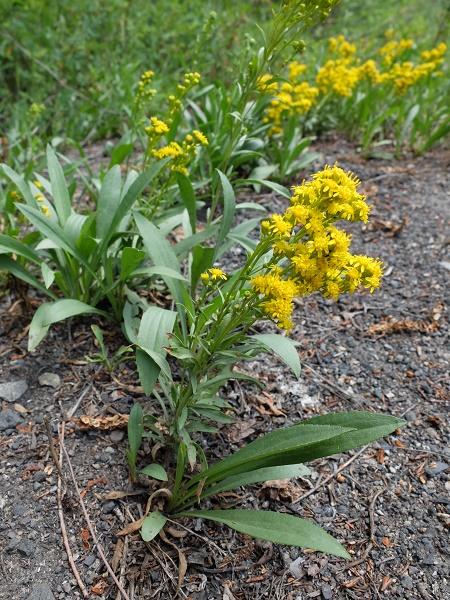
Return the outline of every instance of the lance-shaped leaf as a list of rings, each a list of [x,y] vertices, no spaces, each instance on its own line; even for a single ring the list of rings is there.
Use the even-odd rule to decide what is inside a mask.
[[[286,428],[274,431],[256,440],[232,455],[200,473],[191,479],[186,487],[191,487],[203,478],[209,484],[237,474],[261,468],[305,462],[317,458],[342,452],[371,442],[392,432],[404,424],[404,421],[392,416],[374,414],[367,412],[354,411],[349,413],[337,413],[316,417]]]
[[[64,299],[51,303],[44,303],[38,308],[32,320],[30,325],[28,345],[28,350],[32,350],[38,345],[45,335],[51,325],[57,322],[80,314],[89,313],[95,313],[110,318],[110,315],[104,311],[95,308],[78,300]]]
[[[277,354],[292,370],[297,377],[300,377],[301,366],[299,356],[296,347],[290,338],[282,336],[278,334],[257,334],[249,337],[258,341],[264,346]]]
[[[61,227],[64,227],[72,211],[70,197],[63,171],[51,146],[47,144],[47,161],[52,191],[52,195],[55,208]]]
[[[279,513],[271,511],[266,511],[238,509],[234,510],[220,510],[204,511],[200,510],[190,511],[173,515],[174,518],[184,517],[197,518],[203,518],[226,524],[233,529],[259,539],[266,540],[280,544],[307,548],[335,555],[344,558],[351,558],[345,548],[330,535],[309,521],[284,513]]]

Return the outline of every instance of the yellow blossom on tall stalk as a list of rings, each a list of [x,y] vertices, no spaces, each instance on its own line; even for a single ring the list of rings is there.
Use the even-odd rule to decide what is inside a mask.
[[[251,278],[252,288],[259,298],[258,304],[262,313],[280,327],[289,331],[293,326],[291,318],[295,298],[304,296],[319,290],[325,297],[337,299],[342,292],[353,292],[361,285],[373,291],[379,284],[383,268],[379,260],[364,256],[352,255],[349,251],[351,237],[334,226],[335,221],[342,219],[367,222],[370,207],[365,203],[365,197],[358,193],[359,179],[353,174],[336,166],[327,166],[313,176],[312,180],[294,187],[290,206],[283,215],[273,215],[269,221],[263,222],[260,244],[273,249],[273,256],[264,267]]]

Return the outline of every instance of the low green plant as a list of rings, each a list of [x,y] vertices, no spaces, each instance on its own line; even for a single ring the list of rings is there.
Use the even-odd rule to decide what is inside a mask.
[[[77,205],[73,200],[75,182],[67,185],[62,168],[52,148],[48,146],[47,153],[49,180],[37,174],[35,181],[27,181],[8,166],[2,165],[3,172],[16,186],[14,193],[16,200],[15,207],[35,229],[22,237],[0,234],[0,270],[5,270],[52,298],[53,302],[42,304],[35,313],[30,327],[29,348],[33,348],[41,341],[51,324],[63,319],[83,313],[97,313],[121,322],[127,284],[132,285],[133,273],[146,256],[145,252],[137,247],[135,237],[130,227],[131,207],[171,159],[169,158],[159,161],[140,174],[132,169],[123,182],[119,166],[115,165],[107,172],[97,197],[95,210],[75,211]],[[97,306],[105,300],[108,304],[105,311]],[[31,264],[38,272],[32,273]],[[44,283],[37,277],[39,271]],[[59,299],[59,293],[65,299]]]
[[[107,348],[105,345],[102,330],[96,325],[91,325],[92,331],[97,341],[100,350],[90,355],[86,355],[85,358],[88,362],[104,364],[103,365],[109,373],[115,372],[118,366],[122,363],[131,359],[130,355],[133,351],[131,346],[122,346],[116,351],[112,357],[110,356]]]
[[[301,463],[314,459],[342,452],[368,443],[391,433],[403,425],[404,421],[394,417],[362,412],[352,412],[318,416],[289,427],[272,432],[258,439],[210,467],[205,466],[193,477],[186,477],[186,469],[189,458],[188,448],[182,440],[178,444],[176,468],[170,477],[159,464],[150,465],[138,473],[165,482],[170,481],[170,488],[166,483],[162,495],[155,492],[149,500],[144,518],[136,523],[145,541],[151,541],[163,529],[168,519],[202,518],[226,524],[233,529],[251,536],[281,544],[306,547],[345,558],[351,558],[345,548],[331,536],[309,521],[284,513],[244,509],[224,510],[220,509],[198,510],[191,507],[217,494],[243,486],[275,479],[305,476],[311,472]],[[142,410],[139,404],[134,406],[130,415],[129,428],[130,450],[127,455],[131,463],[136,457],[142,434]],[[133,465],[132,474],[136,475],[138,472]]]
[[[344,413],[320,417],[271,433],[211,467],[207,466],[207,458],[196,438],[198,432],[214,432],[213,422],[230,423],[233,407],[218,395],[219,388],[231,379],[246,379],[260,385],[256,379],[231,368],[237,363],[250,358],[262,351],[274,351],[291,367],[296,376],[300,376],[300,363],[294,342],[277,334],[251,332],[257,321],[269,319],[288,332],[294,325],[291,319],[294,298],[319,291],[326,297],[336,299],[341,293],[354,292],[361,284],[372,290],[378,286],[382,271],[380,261],[349,253],[350,237],[334,226],[335,220],[367,221],[369,208],[357,190],[359,179],[335,165],[315,174],[313,180],[296,187],[289,206],[283,215],[274,214],[262,224],[260,241],[244,240],[237,234],[230,236],[247,248],[247,258],[243,266],[229,276],[215,266],[201,273],[201,261],[191,273],[191,287],[184,281],[174,281],[171,291],[179,312],[152,306],[145,311],[135,339],[138,369],[144,390],[158,401],[160,410],[145,414],[138,403],[132,408],[128,425],[130,474],[133,478],[140,473],[171,484],[160,493],[169,499],[163,503],[156,492],[147,504],[147,516],[140,522],[143,540],[149,541],[164,527],[167,518],[202,517],[224,523],[239,531],[276,542],[310,547],[348,558],[347,552],[332,538],[311,524],[288,515],[268,512],[263,521],[257,511],[208,511],[190,510],[194,504],[220,492],[247,484],[305,473],[301,462],[367,443],[398,428],[404,422],[395,418],[365,413]],[[140,471],[137,466],[138,450],[144,436],[171,448],[177,458],[175,472],[171,477],[155,463]],[[156,264],[169,265],[177,259],[170,246],[153,231],[152,239],[158,250],[152,257]],[[189,465],[193,471],[199,458],[201,471],[190,479],[186,472]],[[197,279],[201,279],[202,290],[194,297]],[[148,232],[141,231],[145,245]],[[158,496],[154,509],[151,500]]]

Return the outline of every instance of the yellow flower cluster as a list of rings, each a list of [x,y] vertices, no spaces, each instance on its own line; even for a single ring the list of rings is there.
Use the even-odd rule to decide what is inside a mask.
[[[272,75],[264,75],[259,81],[259,90],[277,97],[270,102],[266,112],[265,122],[273,124],[268,134],[283,133],[283,121],[294,114],[301,115],[306,113],[321,100],[320,96],[338,96],[346,98],[351,97],[355,88],[360,82],[368,81],[371,86],[383,85],[389,86],[399,94],[405,93],[409,88],[433,73],[438,74],[437,70],[448,47],[442,42],[435,48],[422,52],[418,64],[407,61],[401,62],[397,60],[407,51],[413,49],[414,43],[409,39],[393,40],[394,33],[391,29],[385,34],[389,41],[378,51],[378,57],[382,59],[379,66],[374,58],[362,62],[357,56],[357,46],[347,41],[343,35],[329,39],[329,52],[336,56],[330,58],[319,68],[315,78],[315,88],[305,80],[301,82],[301,77],[307,78],[307,66],[292,61],[288,66],[290,83],[279,83],[273,80]]]
[[[413,40],[409,39],[402,39],[398,41],[392,39],[384,45],[379,51],[379,55],[383,56],[383,61],[386,66],[391,66],[396,58],[397,58],[406,50],[413,48]]]
[[[156,90],[150,87],[154,75],[154,71],[148,70],[142,74],[138,83],[137,88],[135,95],[134,102],[138,108],[143,109],[151,98],[156,94]]]
[[[355,291],[361,284],[372,292],[379,285],[383,268],[380,261],[366,256],[352,255],[349,251],[351,237],[334,226],[335,221],[342,219],[367,222],[369,210],[365,197],[356,192],[360,182],[356,176],[336,166],[328,166],[314,175],[313,180],[294,187],[290,206],[283,215],[273,215],[271,219],[262,223],[261,242],[270,242],[274,255],[270,263],[252,278],[252,288],[259,296],[262,312],[281,327],[289,331],[293,326],[291,319],[294,298],[304,296],[319,290],[325,297],[337,299],[340,293]]]
[[[188,134],[181,145],[173,141],[167,145],[157,150],[152,150],[153,156],[160,160],[166,157],[172,156],[173,160],[171,164],[171,169],[174,171],[178,171],[184,173],[185,175],[189,175],[186,167],[197,154],[197,147],[208,145],[208,141],[205,135],[201,132],[195,129],[192,134]]]
[[[266,75],[261,78],[259,84],[259,89],[270,92],[277,97],[270,102],[264,122],[273,124],[268,133],[271,135],[282,132],[282,120],[293,115],[299,115],[306,114],[317,101],[316,98],[320,91],[315,87],[311,87],[307,81],[299,82],[298,78],[306,70],[306,66],[293,61],[289,66],[289,72],[291,83],[285,82],[278,86],[276,82],[267,83],[271,80],[271,75]]]

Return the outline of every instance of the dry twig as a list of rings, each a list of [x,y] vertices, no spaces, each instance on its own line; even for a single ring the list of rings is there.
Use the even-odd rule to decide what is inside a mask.
[[[89,593],[85,587],[74,561],[70,546],[68,539],[64,518],[64,513],[62,503],[62,499],[65,493],[66,487],[65,477],[64,480],[61,476],[58,478],[57,495],[57,503],[62,535],[69,563],[76,580],[84,598],[89,598]],[[60,445],[60,455],[58,464],[59,466],[58,470],[61,475],[62,471],[61,467],[62,459],[62,445]],[[61,429],[60,440],[64,440],[64,421]],[[45,421],[49,432],[49,427],[48,420]],[[65,484],[63,489],[61,492],[61,483]],[[54,451],[52,442],[50,437],[50,444]]]
[[[66,458],[71,477],[77,494],[79,503],[81,507],[88,527],[92,537],[92,539],[99,555],[117,587],[125,600],[130,600],[127,594],[120,583],[109,564],[98,541],[95,531],[89,518],[89,516],[80,492],[68,453],[63,441],[60,435],[60,444]]]

